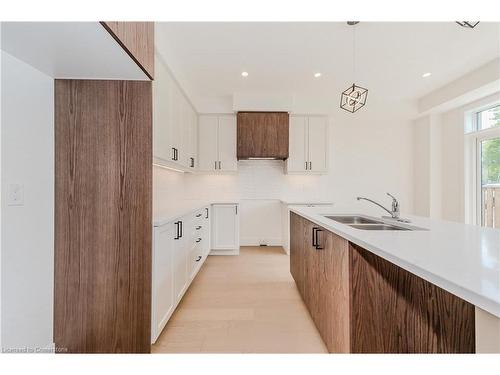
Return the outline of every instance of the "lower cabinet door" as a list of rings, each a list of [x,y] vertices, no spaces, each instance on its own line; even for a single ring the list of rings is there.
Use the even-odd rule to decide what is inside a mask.
[[[185,222],[181,221],[181,229],[179,229],[179,234],[181,234],[180,238],[173,240],[174,247],[173,252],[173,270],[174,298],[176,302],[181,298],[187,283],[187,256],[186,241],[184,236],[182,236],[182,232],[185,232]],[[173,238],[179,237],[177,235]]]
[[[201,254],[205,257],[209,254],[211,246],[210,243],[211,236],[210,225],[211,225],[210,216],[211,212],[209,207],[205,207],[204,212],[204,216],[202,234],[202,240],[201,247],[202,245],[203,254]]]
[[[170,223],[163,226],[155,228],[154,235],[153,258],[153,266],[152,323],[152,342],[155,342],[168,320],[173,310],[174,306],[173,273],[173,241],[175,230],[173,224]]]
[[[212,217],[213,221],[212,226],[212,250],[235,250],[239,249],[239,225],[238,206],[233,204],[228,204],[226,205],[213,205],[212,210]]]

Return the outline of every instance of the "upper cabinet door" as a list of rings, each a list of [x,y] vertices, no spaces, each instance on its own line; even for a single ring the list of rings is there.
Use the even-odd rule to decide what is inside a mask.
[[[179,101],[180,105],[179,118],[179,122],[178,124],[180,137],[179,146],[179,163],[185,167],[187,167],[191,164],[189,158],[191,157],[190,148],[190,142],[189,138],[190,134],[190,112],[191,108],[189,103],[183,93],[179,91]]]
[[[204,171],[214,171],[217,169],[218,155],[218,117],[210,115],[199,116],[198,131],[199,140],[198,143],[198,155],[199,159],[198,164],[199,170]]]
[[[218,169],[224,171],[237,171],[236,142],[237,134],[236,117],[231,115],[219,117],[218,138],[218,156],[219,154],[218,163]]]
[[[328,118],[325,116],[309,116],[308,135],[309,170],[313,172],[323,172],[327,171],[328,163]]]
[[[189,111],[189,163],[188,167],[192,169],[196,169],[198,163],[197,150],[197,144],[198,134],[197,130],[198,126],[196,112],[190,106]]]
[[[104,27],[122,47],[144,72],[153,80],[154,74],[154,22],[121,22],[107,21],[101,23]]]
[[[172,88],[172,145],[177,151],[178,163],[182,160],[183,156],[182,143],[182,128],[181,124],[182,118],[182,94],[179,88],[174,84]]]
[[[286,162],[288,172],[304,172],[308,166],[306,166],[306,162],[308,162],[308,137],[307,124],[308,120],[306,116],[290,116],[289,145],[289,156]]]
[[[173,155],[171,147],[172,133],[172,115],[171,111],[172,105],[172,84],[170,76],[163,63],[158,59],[156,59],[156,78],[153,82],[153,153],[154,157],[166,161],[170,161]]]

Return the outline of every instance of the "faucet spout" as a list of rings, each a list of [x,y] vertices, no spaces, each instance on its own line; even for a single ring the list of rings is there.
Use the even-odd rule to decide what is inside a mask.
[[[363,200],[365,200],[374,204],[378,206],[387,212],[392,216],[390,217],[397,218],[394,216],[394,212],[393,212],[386,208],[384,206],[373,200],[365,197],[357,197],[357,199],[358,201]]]

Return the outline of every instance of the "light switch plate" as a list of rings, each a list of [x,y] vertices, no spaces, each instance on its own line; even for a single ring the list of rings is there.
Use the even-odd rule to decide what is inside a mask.
[[[14,183],[8,185],[8,190],[7,205],[10,206],[23,206],[24,204],[24,186],[21,184]]]

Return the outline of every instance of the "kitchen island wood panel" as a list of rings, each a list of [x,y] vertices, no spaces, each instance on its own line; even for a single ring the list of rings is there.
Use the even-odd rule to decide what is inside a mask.
[[[360,353],[475,353],[475,322],[473,305],[354,244],[350,244],[351,296],[351,339],[353,352]]]
[[[474,306],[458,297],[389,262],[335,234],[292,212],[290,218],[290,267],[301,295],[329,351],[333,353],[473,353],[475,349],[475,325]],[[318,229],[320,233],[314,238],[317,246],[313,245],[314,233]]]

